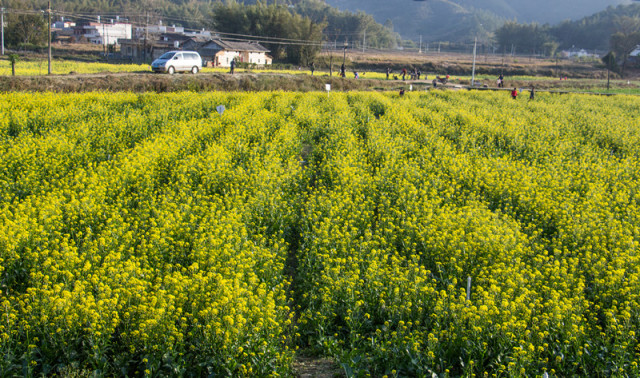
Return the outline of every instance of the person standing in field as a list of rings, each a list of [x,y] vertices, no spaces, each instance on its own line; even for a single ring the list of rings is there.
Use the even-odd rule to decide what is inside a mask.
[[[231,60],[230,67],[230,74],[234,75],[235,65],[236,65],[235,58]]]
[[[531,87],[529,100],[534,100],[535,94],[535,87],[532,85]]]
[[[513,100],[517,99],[518,93],[517,88],[513,88],[512,92],[511,90],[511,96]]]
[[[344,78],[346,77],[346,71],[344,63],[341,65],[340,76]]]
[[[406,68],[403,68],[402,71],[402,80],[405,81],[405,79],[407,72]]]
[[[314,75],[315,67],[315,63],[313,62],[311,62],[310,67],[312,77]]]
[[[387,67],[386,72],[386,80],[389,80],[389,77],[391,72],[391,68],[389,67]]]

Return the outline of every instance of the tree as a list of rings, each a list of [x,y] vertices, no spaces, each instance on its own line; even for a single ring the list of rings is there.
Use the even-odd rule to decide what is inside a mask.
[[[7,35],[6,33],[7,44],[16,48],[21,46],[36,45],[40,46],[45,44],[47,40],[47,25],[44,16],[36,14],[18,13],[20,14],[10,14],[8,18]]]
[[[640,19],[625,16],[621,16],[616,21],[616,32],[610,36],[610,44],[611,48],[622,62],[621,76],[624,76],[625,68],[629,55],[640,43]]]
[[[5,20],[6,24],[5,37],[6,43],[14,48],[19,48],[31,46],[42,46],[46,43],[48,35],[47,28],[46,14],[33,10],[33,4],[26,0],[5,0],[5,6],[12,9],[6,13]]]
[[[19,56],[16,54],[9,54],[8,58],[11,65],[12,71],[12,76],[15,76],[15,65],[19,60]]]
[[[495,34],[497,41],[504,50],[508,50],[513,47],[518,51],[534,52],[539,51],[552,55],[557,48],[557,44],[549,32],[550,28],[546,25],[541,26],[535,23],[527,24],[520,24],[516,22],[506,22],[503,26],[496,30]]]
[[[607,69],[612,71],[616,71],[617,66],[616,65],[616,59],[614,51],[610,51],[603,57],[601,59]]]
[[[610,71],[615,71],[617,67],[616,62],[615,53],[611,51],[603,57],[601,59],[607,69],[607,90],[609,90],[610,86]]]
[[[559,43],[554,40],[550,40],[552,41],[545,42],[542,46],[543,52],[545,56],[550,56],[552,57],[556,55],[557,50],[559,47]]]
[[[307,64],[314,59],[315,55],[321,50],[322,34],[325,24],[314,22],[309,18],[291,12],[287,6],[274,4],[266,5],[260,1],[253,5],[244,5],[231,1],[225,4],[219,3],[215,6],[211,23],[214,30],[221,32],[255,36],[269,37],[275,39],[279,37],[280,41],[264,42],[265,47],[269,48],[274,58],[296,64]]]

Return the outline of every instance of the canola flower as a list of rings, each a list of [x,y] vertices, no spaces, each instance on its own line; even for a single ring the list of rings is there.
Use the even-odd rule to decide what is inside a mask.
[[[136,72],[151,72],[151,67],[147,64],[115,64],[96,62],[80,62],[60,60],[52,60],[52,74],[63,75],[71,73],[82,74],[111,73]],[[20,60],[15,67],[15,74],[18,76],[39,76],[48,74],[48,62],[45,60]],[[10,61],[6,60],[0,60],[0,75],[4,76],[8,76],[12,74]]]
[[[274,93],[84,94],[0,94],[0,278],[1,282],[0,369],[4,374],[59,374],[69,368],[106,374],[263,376],[290,375],[296,347],[335,358],[349,374],[380,376],[564,376],[637,376],[640,359],[640,290],[638,253],[639,139],[636,98],[538,95],[535,101],[482,92],[386,93]],[[220,116],[215,107],[221,103],[228,109]]]

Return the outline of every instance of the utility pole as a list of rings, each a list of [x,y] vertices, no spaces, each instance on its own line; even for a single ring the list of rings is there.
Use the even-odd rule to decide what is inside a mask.
[[[52,71],[52,60],[51,39],[51,10],[50,1],[48,1],[48,7],[47,11],[48,15],[48,75],[51,75]]]
[[[346,51],[348,46],[348,42],[345,40],[343,48],[343,63],[343,67],[346,61]]]
[[[363,53],[365,52],[366,38],[366,30],[364,30],[363,41],[362,51]]]
[[[330,63],[329,68],[330,78],[332,75],[332,67],[333,67],[332,65],[333,53],[330,53],[329,58],[330,56]]]
[[[340,75],[342,78],[346,78],[346,69],[345,65],[346,59],[346,52],[348,45],[347,39],[346,38],[344,43],[343,50],[343,62],[340,71]]]
[[[4,12],[5,8],[1,8],[1,22],[0,20],[1,26],[1,55],[3,55],[5,54],[4,43]]]
[[[419,54],[423,53],[422,52],[422,35],[420,35],[419,51]]]
[[[502,65],[501,63],[501,74],[504,74],[504,67],[506,51],[506,46],[507,45],[503,46]]]
[[[474,41],[473,58],[472,71],[472,75],[471,86],[474,87],[475,83],[475,74],[476,58],[477,40],[477,36]]]
[[[148,62],[147,61],[147,49],[148,29],[149,25],[148,10],[146,13],[145,32],[144,42],[143,51],[143,55],[144,63]]]

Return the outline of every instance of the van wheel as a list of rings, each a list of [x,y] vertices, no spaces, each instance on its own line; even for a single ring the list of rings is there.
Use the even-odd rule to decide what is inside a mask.
[[[168,69],[168,73],[171,75],[175,73],[175,68],[172,66],[171,65]]]
[[[193,74],[197,74],[198,72],[199,71],[197,66],[193,66],[191,70],[192,75]]]

